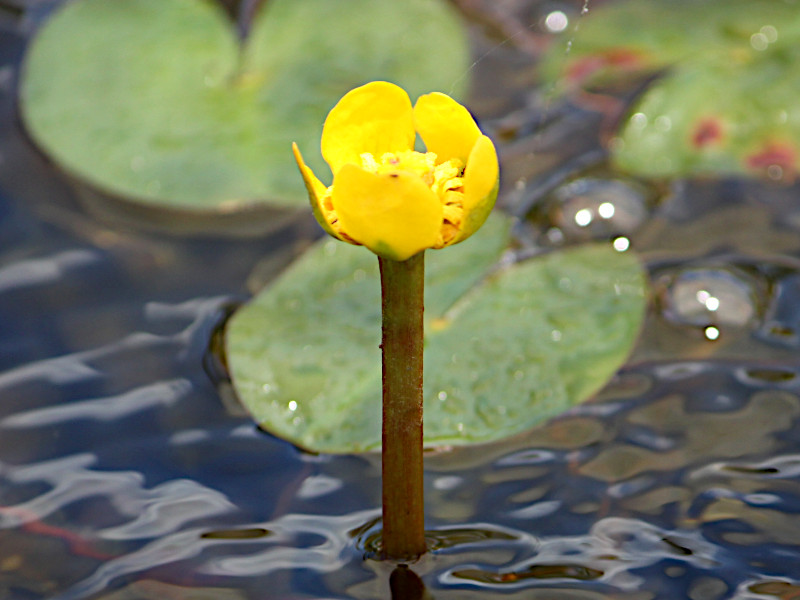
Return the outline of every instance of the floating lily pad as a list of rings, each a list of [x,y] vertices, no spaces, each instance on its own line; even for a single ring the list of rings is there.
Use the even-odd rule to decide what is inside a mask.
[[[800,169],[800,111],[796,99],[800,83],[800,14],[796,3],[767,0],[679,0],[670,3],[638,0],[615,3],[592,11],[582,19],[568,52],[554,45],[543,65],[543,73],[560,91],[574,91],[581,88],[595,91],[629,80],[632,73],[661,74],[630,107],[628,116],[612,146],[612,156],[618,168],[647,177],[669,177],[702,174],[751,174],[792,181]]]
[[[797,100],[800,83],[800,50],[778,48],[768,50],[753,58],[744,74],[740,65],[732,65],[729,59],[722,57],[717,61],[706,60],[684,64],[680,69],[666,76],[643,95],[632,107],[632,114],[622,128],[615,145],[614,160],[619,168],[647,177],[667,177],[700,174],[747,174],[792,180],[800,168],[800,105]]]
[[[606,245],[590,245],[553,253],[509,266],[494,269],[508,241],[507,222],[496,216],[478,233],[458,247],[426,253],[425,444],[431,446],[486,442],[521,432],[583,400],[602,386],[625,360],[638,333],[644,311],[644,274],[632,253],[618,253]],[[332,240],[323,240],[231,319],[226,330],[227,360],[237,395],[264,428],[302,447],[318,452],[351,452],[377,449],[380,445],[381,420],[380,289],[376,258],[367,250]]]
[[[247,40],[240,44],[232,22],[216,2],[199,0],[78,0],[68,3],[47,22],[35,38],[27,56],[21,88],[22,118],[37,143],[64,169],[103,191],[150,205],[184,209],[230,211],[244,206],[265,204],[306,209],[307,196],[291,155],[292,140],[309,150],[318,147],[321,126],[328,111],[348,89],[374,79],[389,79],[406,88],[412,96],[435,90],[459,93],[468,64],[468,47],[462,23],[446,2],[435,0],[347,0],[270,0],[256,17]],[[315,171],[325,172],[321,155],[307,157]]]

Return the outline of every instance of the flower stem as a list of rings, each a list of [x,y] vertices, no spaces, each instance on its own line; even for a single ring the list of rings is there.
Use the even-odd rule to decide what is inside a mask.
[[[425,552],[423,489],[423,456],[422,419],[424,272],[424,251],[402,262],[379,257],[382,295],[383,411],[382,450],[383,522],[383,547],[385,558],[404,559],[417,557]]]

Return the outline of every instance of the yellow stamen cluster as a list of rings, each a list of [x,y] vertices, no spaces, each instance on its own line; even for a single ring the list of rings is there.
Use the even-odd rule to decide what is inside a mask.
[[[371,153],[361,153],[362,168],[374,174],[389,174],[399,171],[413,172],[417,174],[442,202],[443,208],[443,220],[441,230],[435,248],[441,248],[448,244],[458,233],[463,214],[463,179],[464,165],[462,161],[454,158],[437,165],[435,153],[429,152],[403,151],[395,153],[385,153],[377,161]],[[331,199],[333,186],[329,186],[322,199],[322,204],[329,217],[331,225],[339,235],[348,238],[347,234],[342,231]]]

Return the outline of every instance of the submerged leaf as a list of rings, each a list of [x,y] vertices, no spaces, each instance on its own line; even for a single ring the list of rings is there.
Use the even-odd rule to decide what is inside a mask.
[[[616,252],[606,245],[588,245],[492,270],[507,245],[507,222],[495,216],[474,237],[448,252],[431,251],[426,254],[425,441],[427,446],[490,441],[524,431],[590,396],[611,377],[627,356],[638,333],[644,310],[644,275],[634,255]],[[266,429],[302,447],[319,452],[353,452],[379,448],[381,427],[380,288],[376,258],[363,249],[332,241],[322,241],[231,319],[226,330],[227,359],[236,392],[259,423]]]
[[[306,207],[307,199],[291,155],[292,140],[309,149],[318,147],[319,128],[329,108],[350,88],[373,79],[388,79],[403,85],[413,96],[436,89],[458,93],[458,82],[468,66],[468,49],[462,23],[446,3],[439,0],[410,0],[399,4],[391,0],[271,0],[258,15],[242,48],[227,16],[215,1],[197,0],[75,0],[56,13],[37,35],[27,55],[21,89],[21,107],[25,123],[35,140],[60,166],[104,191],[158,206],[227,210],[265,202],[284,207]],[[313,168],[324,168],[320,155],[308,157]]]

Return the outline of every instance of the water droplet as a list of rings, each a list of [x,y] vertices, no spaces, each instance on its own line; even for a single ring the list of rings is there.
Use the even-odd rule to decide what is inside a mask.
[[[613,240],[612,244],[615,250],[619,252],[623,252],[628,250],[630,246],[630,241],[627,237],[619,236]]]
[[[767,176],[771,179],[775,181],[779,181],[783,179],[783,168],[779,165],[773,164],[768,166],[766,170]]]
[[[750,43],[753,49],[757,51],[765,51],[769,44],[769,39],[763,32],[759,32],[752,35],[750,39]]]
[[[586,227],[591,223],[593,219],[593,215],[591,211],[585,208],[577,211],[573,218],[575,223],[580,227]]]
[[[769,43],[773,43],[777,41],[778,37],[778,33],[777,28],[771,25],[766,25],[760,28],[760,33],[764,35]]]
[[[704,333],[707,339],[713,341],[718,339],[720,335],[720,332],[718,328],[713,326],[709,326],[705,328]]]
[[[292,400],[288,403],[288,410],[292,412],[296,411],[298,407],[298,405],[296,401]]]
[[[559,10],[554,10],[545,17],[544,25],[547,30],[552,33],[558,33],[563,31],[568,27],[569,21],[567,15],[563,12]]]
[[[545,234],[547,238],[552,244],[557,245],[563,243],[564,239],[564,235],[562,231],[556,227],[552,227],[547,230]]]
[[[437,398],[441,401],[446,401],[448,396],[447,392],[445,391],[440,391],[437,396]]]
[[[614,205],[610,202],[602,202],[598,207],[597,211],[599,216],[605,219],[611,219],[615,213],[615,209]]]
[[[635,128],[640,130],[645,128],[648,123],[648,119],[647,115],[641,112],[637,112],[631,116],[630,120],[630,124]]]
[[[654,124],[655,128],[660,132],[664,133],[669,131],[672,127],[672,122],[670,118],[665,115],[660,115],[655,119]]]

